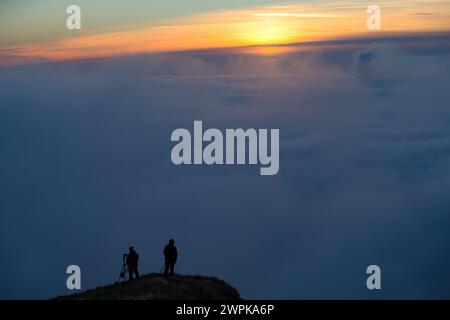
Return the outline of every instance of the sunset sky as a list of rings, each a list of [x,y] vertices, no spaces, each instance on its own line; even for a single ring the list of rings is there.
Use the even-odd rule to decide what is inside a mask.
[[[67,287],[67,266],[75,264],[81,267],[83,291],[116,281],[122,266],[122,254],[132,245],[138,250],[140,274],[159,272],[163,259],[162,251],[169,238],[175,238],[179,252],[176,273],[218,277],[236,288],[244,299],[448,299],[450,295],[450,107],[450,1],[353,0],[333,1],[311,0],[292,2],[268,0],[0,0],[0,256],[10,263],[0,264],[0,299],[44,299],[72,293]],[[171,133],[178,128],[192,130],[194,121],[200,120],[206,128],[280,129],[280,170],[276,176],[260,176],[256,165],[173,165]],[[366,269],[374,263],[382,268],[382,291],[368,290]],[[81,6],[81,30],[66,29],[67,7],[74,4]],[[367,30],[368,5],[381,7],[381,30]]]
[[[376,3],[382,10],[382,31],[369,31],[366,26],[367,8],[374,1],[301,1],[293,2],[262,0],[240,1],[236,0],[220,1],[150,1],[136,0],[123,4],[102,0],[57,1],[39,1],[3,1],[0,5],[0,64],[7,64],[31,59],[60,60],[112,56],[139,53],[257,45],[281,44],[333,39],[366,35],[370,32],[374,34],[436,32],[450,30],[450,6],[447,0],[415,1],[383,0]],[[67,6],[75,3],[81,7],[82,30],[68,30],[65,25]]]

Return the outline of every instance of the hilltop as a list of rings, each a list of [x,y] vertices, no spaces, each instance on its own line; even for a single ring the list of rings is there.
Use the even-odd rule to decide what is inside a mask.
[[[213,277],[182,275],[175,275],[171,277],[163,277],[161,274],[153,273],[141,277],[130,282],[117,283],[100,287],[71,295],[61,296],[54,298],[59,300],[63,299],[80,300],[236,300],[240,299],[239,293],[232,287],[223,281]]]

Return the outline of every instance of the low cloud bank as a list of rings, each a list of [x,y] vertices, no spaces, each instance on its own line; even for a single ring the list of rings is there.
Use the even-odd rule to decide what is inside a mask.
[[[122,253],[131,244],[140,251],[142,272],[158,271],[162,262],[161,249],[168,238],[175,237],[180,251],[179,272],[219,276],[236,287],[244,298],[445,298],[449,297],[450,229],[450,110],[448,106],[449,61],[448,51],[442,43],[424,51],[419,46],[404,48],[401,42],[383,42],[323,50],[291,52],[279,55],[261,55],[212,51],[127,57],[110,60],[19,66],[0,69],[0,152],[2,159],[0,170],[0,255],[15,263],[14,269],[4,263],[0,268],[0,298],[43,298],[65,293],[65,268],[70,264],[79,264],[83,274],[83,287],[88,288],[113,281],[120,270]],[[170,134],[174,128],[191,126],[194,120],[202,120],[206,128],[280,128],[280,172],[274,177],[261,177],[253,166],[177,167],[170,162]],[[365,288],[365,268],[371,264],[381,265],[383,290],[377,294]]]

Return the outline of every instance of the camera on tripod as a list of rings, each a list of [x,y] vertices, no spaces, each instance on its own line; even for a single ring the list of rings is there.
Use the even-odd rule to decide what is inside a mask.
[[[122,261],[123,259],[122,268],[119,277],[118,282],[125,281],[125,277],[127,272],[128,272],[128,264],[127,266],[126,262],[128,255],[129,254],[125,253],[123,255]]]

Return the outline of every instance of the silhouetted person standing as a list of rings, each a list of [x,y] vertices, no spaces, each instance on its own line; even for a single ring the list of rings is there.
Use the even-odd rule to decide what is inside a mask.
[[[168,244],[164,247],[164,251],[163,251],[165,258],[165,262],[164,275],[167,275],[170,270],[170,275],[174,275],[174,266],[177,260],[177,249],[175,245],[174,246],[175,242],[173,239],[170,239]]]
[[[129,276],[129,280],[133,280],[133,274],[137,277],[135,278],[139,278],[138,265],[139,256],[137,252],[135,251],[133,247],[129,247],[129,253],[126,260],[126,263],[128,267]]]

